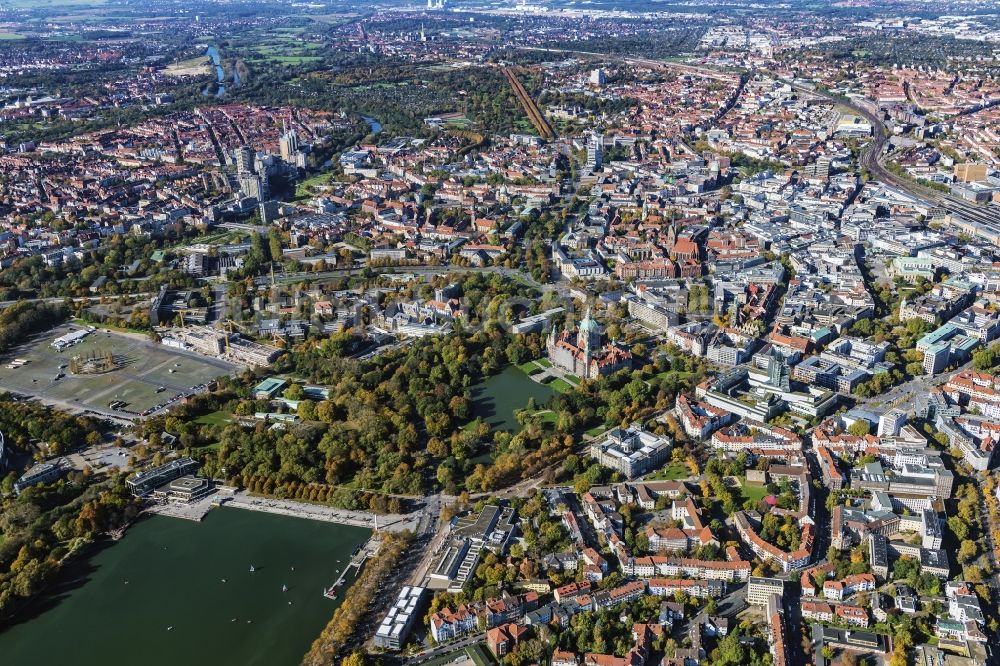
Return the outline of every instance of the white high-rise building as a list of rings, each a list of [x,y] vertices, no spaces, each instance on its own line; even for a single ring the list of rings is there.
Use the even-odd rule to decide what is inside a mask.
[[[279,139],[279,146],[281,158],[286,162],[295,163],[295,158],[299,147],[297,135],[294,129],[286,127],[285,131]]]
[[[255,156],[254,151],[251,147],[245,145],[238,147],[235,151],[235,163],[237,168],[237,172],[241,174],[253,173]]]
[[[893,437],[899,434],[902,427],[906,424],[907,418],[906,413],[895,409],[884,413],[879,417],[878,429],[877,433],[878,437]]]
[[[587,170],[593,173],[598,171],[602,168],[603,158],[603,136],[596,134],[592,134],[587,146],[587,157],[586,166]]]

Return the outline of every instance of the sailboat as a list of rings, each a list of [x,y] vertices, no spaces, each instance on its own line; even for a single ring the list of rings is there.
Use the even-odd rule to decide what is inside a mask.
[[[282,585],[282,592],[287,592],[288,589],[286,585]]]
[[[255,568],[253,564],[251,564],[249,568],[249,572],[253,573],[255,570]]]

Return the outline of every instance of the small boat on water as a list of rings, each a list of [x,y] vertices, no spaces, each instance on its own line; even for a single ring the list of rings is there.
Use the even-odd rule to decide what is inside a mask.
[[[251,573],[255,572],[255,568],[253,564],[251,564],[249,568],[249,572],[251,572]]]
[[[287,592],[288,588],[287,589],[287,585],[282,585],[282,592]]]
[[[167,627],[167,631],[171,631],[173,628],[173,626],[172,625]]]

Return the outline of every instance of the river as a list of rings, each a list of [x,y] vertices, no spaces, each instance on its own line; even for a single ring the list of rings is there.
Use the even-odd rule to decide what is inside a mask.
[[[180,663],[220,666],[296,666],[332,615],[339,602],[324,598],[321,591],[335,580],[337,570],[345,567],[356,547],[368,538],[370,530],[223,507],[211,511],[202,523],[157,516],[146,518],[131,527],[121,541],[99,547],[90,557],[73,562],[63,573],[61,583],[17,618],[19,622],[0,633],[0,653],[4,666],[25,666],[46,663],[85,666],[135,662],[148,666],[175,666]]]
[[[362,115],[361,117],[369,126],[371,134],[379,134],[382,130],[382,126],[381,122],[373,117]]]
[[[221,64],[221,57],[217,49],[213,44],[207,47],[206,55],[210,58],[216,73],[218,85],[217,91],[215,97],[221,97],[226,91],[225,80],[226,80],[225,71]],[[238,87],[241,83],[241,79],[235,65],[232,69],[232,87]],[[207,96],[209,90],[207,86],[206,88],[202,90],[202,95]]]
[[[223,83],[225,79],[225,73],[224,69],[221,65],[221,58],[219,53],[214,45],[210,45],[207,49],[206,53],[209,57],[215,69],[218,83],[219,83],[216,94],[217,97],[223,95],[225,91],[225,87]],[[209,95],[207,86],[202,92],[202,95]]]

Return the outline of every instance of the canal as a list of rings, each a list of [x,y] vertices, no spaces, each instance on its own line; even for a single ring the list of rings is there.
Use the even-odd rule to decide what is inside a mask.
[[[530,398],[534,398],[537,406],[541,408],[554,394],[554,390],[529,378],[526,374],[516,367],[508,366],[501,372],[488,378],[472,387],[473,411],[475,416],[480,417],[495,429],[515,432],[521,429],[515,417],[515,412],[526,407]]]
[[[147,518],[132,526],[121,541],[97,549],[90,557],[72,563],[49,593],[17,617],[17,622],[0,633],[0,653],[4,666],[24,666],[44,663],[86,666],[133,662],[149,666],[175,666],[180,663],[220,666],[291,666],[298,664],[340,603],[323,598],[322,592],[349,561],[353,550],[368,538],[370,530],[230,508],[213,509],[202,523],[157,516]]]

